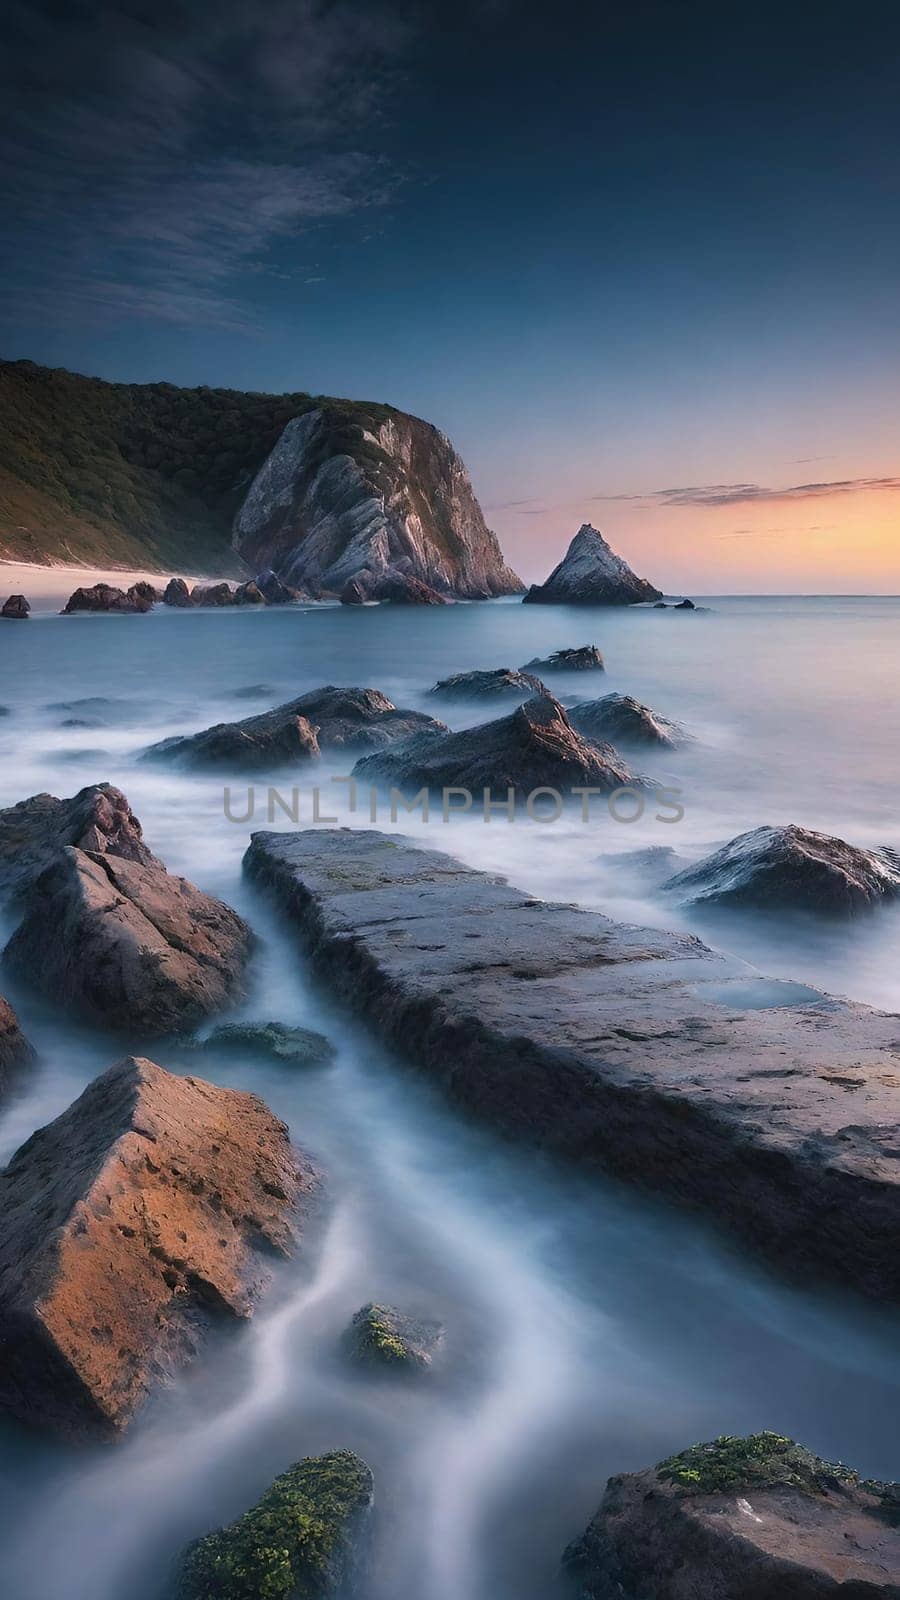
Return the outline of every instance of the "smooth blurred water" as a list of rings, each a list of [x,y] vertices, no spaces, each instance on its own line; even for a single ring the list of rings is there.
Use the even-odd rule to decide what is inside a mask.
[[[354,1446],[376,1470],[378,1519],[366,1600],[554,1600],[562,1546],[583,1527],[609,1473],[643,1465],[700,1437],[772,1426],[874,1474],[895,1476],[900,1394],[894,1317],[783,1286],[727,1251],[698,1224],[610,1185],[572,1177],[459,1121],[415,1073],[397,1064],[314,986],[292,935],[239,874],[250,827],[225,820],[222,779],[181,775],[137,761],[150,741],[242,715],[324,683],[367,684],[461,726],[480,718],[471,706],[435,706],[427,692],[436,679],[470,667],[514,666],[567,644],[599,643],[607,673],[552,678],[562,697],[628,691],[689,726],[697,742],[681,751],[641,757],[636,765],[681,792],[686,815],[678,825],[567,816],[558,822],[402,819],[395,825],[543,895],[580,901],[628,920],[692,926],[625,857],[659,844],[687,859],[759,822],[798,821],[864,844],[899,844],[894,795],[900,718],[896,695],[900,601],[876,599],[717,600],[704,612],[581,612],[505,602],[430,610],[328,608],[61,618],[48,611],[0,630],[0,802],[108,779],[123,788],[165,862],[244,911],[264,940],[245,1014],[322,1027],[339,1047],[335,1065],[308,1072],[247,1057],[180,1058],[169,1047],[86,1028],[2,980],[42,1058],[30,1081],[0,1112],[1,1159],[127,1048],[262,1094],[328,1171],[328,1200],[322,1222],[248,1328],[225,1330],[116,1448],[71,1451],[7,1422],[0,1427],[0,1591],[11,1600],[158,1600],[172,1560],[188,1538],[239,1513],[292,1459],[327,1448]],[[888,910],[839,928],[721,916],[698,930],[783,983],[816,984],[900,1010],[900,916]],[[357,1306],[375,1297],[443,1320],[446,1356],[426,1382],[404,1385],[349,1374],[338,1354],[339,1335]],[[323,762],[323,811],[369,827],[368,811],[353,816]],[[311,820],[308,772],[277,781],[302,785],[303,821]],[[267,826],[262,784],[255,826]],[[237,815],[247,780],[235,780]]]

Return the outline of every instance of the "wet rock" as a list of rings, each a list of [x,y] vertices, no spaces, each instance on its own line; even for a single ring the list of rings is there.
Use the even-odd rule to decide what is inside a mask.
[[[201,1048],[265,1055],[275,1060],[301,1066],[318,1066],[330,1063],[335,1057],[335,1048],[325,1036],[313,1030],[270,1021],[223,1024],[217,1027],[200,1043]]]
[[[287,1129],[256,1096],[173,1075],[147,1059],[127,1058],[96,1078],[60,1117],[31,1136],[0,1176],[0,1405],[27,1421],[73,1437],[112,1435],[122,1430],[149,1392],[192,1357],[211,1319],[248,1318],[270,1279],[269,1257],[292,1253],[304,1200],[316,1188],[313,1167],[291,1147]]]
[[[164,603],[170,606],[181,608],[188,608],[192,603],[191,592],[183,578],[172,578],[167,585],[163,595]]]
[[[70,614],[82,612],[146,613],[152,609],[152,602],[130,590],[127,594],[121,589],[102,582],[89,587],[80,587],[76,589],[67,602],[61,614]]]
[[[538,670],[549,672],[558,671],[566,671],[605,670],[603,657],[597,646],[574,647],[559,650],[545,658],[535,658],[527,663],[523,671]]]
[[[202,892],[186,880],[170,875],[161,864],[145,865],[115,856],[68,847],[57,854],[23,899],[24,918],[5,948],[4,959],[11,970],[54,1000],[118,1030],[157,1036],[193,1028],[211,1015],[243,997],[251,939],[250,929],[231,908]]]
[[[477,803],[485,790],[504,799],[511,788],[521,800],[537,788],[551,787],[563,795],[577,786],[589,786],[607,792],[638,781],[613,748],[589,742],[573,728],[561,704],[548,694],[527,701],[509,716],[456,733],[441,733],[434,730],[362,758],[353,769],[354,777],[374,783],[389,783],[406,790],[460,788],[469,790]]]
[[[653,609],[669,609],[669,604],[663,601],[658,601],[653,604]]]
[[[31,607],[26,598],[20,594],[13,594],[6,600],[0,612],[0,617],[9,620],[27,620]]]
[[[234,603],[238,605],[265,606],[267,602],[264,595],[255,581],[250,580],[238,586],[234,593]]]
[[[674,605],[673,609],[680,609],[689,610],[697,609],[693,601],[688,598],[687,597]]]
[[[671,749],[688,742],[688,734],[679,724],[654,711],[630,695],[611,694],[594,701],[581,703],[569,708],[569,717],[574,727],[588,738],[607,740],[615,743],[658,746]]]
[[[345,1335],[345,1347],[350,1358],[360,1364],[398,1371],[427,1370],[443,1337],[443,1328],[437,1321],[416,1319],[393,1307],[369,1303],[355,1313]]]
[[[373,1496],[373,1475],[364,1462],[350,1451],[344,1450],[300,1461],[278,1477],[260,1501],[230,1525],[196,1541],[186,1550],[174,1588],[173,1600],[302,1600],[354,1593]]]
[[[269,605],[279,605],[308,600],[309,596],[301,589],[285,584],[272,569],[268,568],[257,574],[255,584]]]
[[[22,1033],[15,1011],[4,998],[0,995],[0,1094],[6,1088],[9,1080],[22,1068],[30,1064],[35,1058],[34,1049]]]
[[[84,851],[110,854],[145,866],[162,867],[143,840],[142,828],[122,791],[106,783],[83,788],[73,797],[63,800],[49,794],[39,794],[0,811],[0,896],[17,897],[29,889],[44,870],[67,845]]]
[[[127,589],[127,598],[139,601],[147,601],[151,605],[162,599],[162,595],[156,587],[146,580],[139,580]]]
[[[494,874],[477,872],[398,835],[373,831],[311,828],[294,833],[256,833],[244,862],[251,879],[270,889],[301,935],[319,976],[340,1002],[363,1016],[383,1040],[435,1080],[456,1105],[505,1135],[684,1202],[728,1231],[741,1247],[779,1263],[795,1282],[823,1277],[892,1304],[900,1301],[900,1085],[897,1017],[808,990],[770,1006],[747,1005],[748,967],[687,935],[620,924],[594,911],[536,900]]]
[[[426,730],[445,732],[445,725],[423,713],[397,709],[387,697],[373,689],[328,686],[308,693],[273,710],[235,723],[223,723],[194,735],[171,738],[149,748],[145,755],[152,759],[171,759],[192,767],[227,765],[239,771],[317,758],[321,749],[344,749],[351,752],[378,749]]]
[[[791,910],[839,916],[851,916],[900,895],[900,869],[881,854],[850,845],[843,840],[794,825],[780,827],[764,826],[736,837],[709,856],[669,879],[663,887],[686,904],[736,906],[775,911]]]
[[[516,700],[521,701],[549,693],[544,684],[532,673],[522,670],[502,668],[490,670],[478,670],[458,673],[436,683],[431,691],[433,695],[444,698],[462,700]]]
[[[216,607],[229,606],[235,603],[235,592],[229,584],[225,581],[209,585],[199,585],[194,588],[191,594],[191,602],[193,606],[210,607]]]
[[[585,523],[572,540],[565,557],[552,572],[544,585],[533,585],[524,596],[524,603],[552,603],[606,605],[624,605],[661,600],[661,593],[648,582],[636,576],[626,562],[614,553],[599,531]]]
[[[449,598],[421,579],[406,573],[387,574],[375,586],[373,597],[381,601],[387,601],[396,605],[441,606],[451,603]]]
[[[607,872],[620,881],[621,890],[657,888],[684,865],[684,859],[671,846],[652,846],[630,851],[604,853],[597,858]]]
[[[563,1564],[583,1600],[606,1600],[615,1594],[642,1600],[827,1600],[839,1593],[882,1600],[900,1600],[900,1532],[890,1508],[896,1486],[864,1481],[846,1466],[827,1463],[785,1437],[764,1432],[748,1438],[724,1438],[692,1448],[648,1470],[610,1478],[601,1507],[583,1536],[566,1551]]]
[[[369,587],[362,577],[356,577],[348,581],[341,590],[340,601],[342,605],[363,605],[369,603],[372,597]]]

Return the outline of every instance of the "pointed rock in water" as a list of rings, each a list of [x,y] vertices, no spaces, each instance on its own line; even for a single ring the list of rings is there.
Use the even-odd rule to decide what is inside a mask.
[[[443,1328],[438,1321],[417,1319],[393,1307],[368,1303],[356,1312],[345,1335],[345,1346],[349,1357],[357,1363],[393,1370],[426,1370],[431,1367],[433,1357],[443,1338]]]
[[[502,668],[490,670],[477,670],[458,673],[436,683],[431,691],[433,695],[448,699],[481,700],[516,700],[521,701],[549,693],[545,685],[534,674],[524,670]]]
[[[20,594],[10,595],[0,612],[0,617],[9,620],[27,620],[31,609],[30,605],[26,598]]]
[[[251,565],[276,561],[283,581],[340,594],[354,578],[374,586],[408,575],[444,595],[479,598],[522,591],[521,582],[505,564],[497,541],[486,525],[463,463],[446,437],[431,425],[387,406],[329,402],[292,419],[255,477],[235,521],[234,545]]]
[[[563,648],[544,658],[537,657],[528,662],[522,670],[561,671],[605,671],[604,658],[598,647],[590,645],[579,647]]]
[[[235,601],[235,592],[228,583],[223,581],[212,585],[199,585],[194,588],[191,594],[191,605],[205,607],[220,607],[233,605]]]
[[[6,1088],[10,1077],[15,1075],[19,1069],[30,1064],[35,1058],[35,1051],[22,1032],[15,1011],[4,998],[0,995],[0,1094]]]
[[[234,594],[234,604],[239,605],[264,606],[268,603],[265,597],[254,580],[250,580],[237,587]]]
[[[190,767],[229,766],[236,770],[250,770],[317,758],[321,749],[374,750],[426,730],[445,732],[445,725],[421,712],[400,710],[378,690],[329,686],[312,691],[277,708],[234,723],[219,724],[198,734],[166,739],[145,751],[145,759],[173,760]]]
[[[61,799],[48,794],[39,794],[0,811],[0,896],[16,897],[27,891],[65,846],[75,846],[84,851],[110,854],[142,865],[164,869],[143,841],[142,828],[122,791],[109,784],[87,786],[70,799]]]
[[[686,731],[677,723],[657,713],[630,695],[611,694],[594,701],[583,702],[569,708],[569,716],[574,728],[591,739],[606,739],[612,742],[660,746],[671,749],[690,741]]]
[[[335,1058],[335,1048],[325,1036],[313,1030],[300,1027],[290,1027],[276,1021],[262,1023],[254,1022],[224,1024],[214,1028],[206,1038],[199,1042],[201,1048],[263,1054],[276,1060],[304,1066],[318,1066],[330,1063]]]
[[[674,605],[673,609],[690,610],[697,609],[694,602],[687,597]]]
[[[511,788],[520,800],[539,787],[551,787],[563,796],[575,786],[588,786],[607,791],[640,782],[612,747],[589,742],[573,728],[561,704],[548,694],[531,699],[508,716],[458,733],[429,732],[360,759],[353,769],[353,777],[376,783],[391,783],[405,790],[463,788],[470,791],[477,806],[485,789],[504,799]]]
[[[260,1501],[233,1523],[192,1543],[185,1552],[174,1588],[172,1600],[308,1600],[354,1593],[373,1497],[373,1476],[367,1465],[351,1451],[343,1450],[300,1461],[277,1478]]]
[[[172,578],[167,585],[163,597],[164,603],[170,606],[181,608],[188,608],[192,603],[191,593],[184,579],[180,578]]]
[[[73,1437],[113,1435],[123,1429],[149,1392],[195,1355],[198,1343],[212,1318],[248,1318],[271,1277],[267,1257],[293,1253],[303,1200],[317,1188],[311,1163],[291,1147],[288,1130],[255,1095],[173,1075],[147,1059],[126,1058],[95,1079],[60,1117],[31,1136],[0,1176],[0,1405],[27,1421]]]
[[[661,592],[644,579],[637,577],[625,561],[614,553],[600,532],[588,524],[584,524],[571,542],[566,555],[542,585],[533,585],[524,596],[524,603],[549,603],[603,605],[628,605],[661,600]]]
[[[91,587],[78,587],[70,597],[61,614],[70,614],[83,612],[148,613],[152,608],[152,602],[131,590],[127,594],[121,589],[101,582]]]
[[[744,1438],[725,1437],[694,1447],[647,1470],[610,1477],[600,1508],[583,1536],[565,1551],[564,1566],[582,1600],[605,1600],[612,1595],[634,1596],[636,1600],[691,1600],[702,1596],[738,1600],[829,1600],[844,1592],[877,1600],[900,1600],[900,1529],[895,1516],[900,1486],[865,1480],[844,1465],[825,1462],[786,1437],[770,1432]]]
[[[252,936],[246,923],[227,905],[204,894],[187,880],[169,875],[161,864],[144,865],[115,856],[68,847],[59,852],[25,895],[23,919],[7,945],[3,955],[11,970],[51,998],[119,1031],[157,1036],[188,1030],[243,996]]]
[[[776,911],[792,910],[833,915],[852,916],[900,895],[900,870],[880,853],[855,847],[838,838],[793,825],[780,827],[764,826],[738,836],[711,855],[669,879],[663,887],[687,904],[737,906]]]

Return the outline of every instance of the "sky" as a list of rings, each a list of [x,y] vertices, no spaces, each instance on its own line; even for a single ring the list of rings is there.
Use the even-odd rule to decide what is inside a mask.
[[[365,0],[194,0],[93,4],[78,0],[7,0],[0,23],[0,353],[116,379],[324,393],[384,400],[436,422],[456,443],[508,558],[527,581],[543,579],[584,520],[598,526],[636,569],[670,593],[900,592],[900,9],[895,5],[719,4]]]

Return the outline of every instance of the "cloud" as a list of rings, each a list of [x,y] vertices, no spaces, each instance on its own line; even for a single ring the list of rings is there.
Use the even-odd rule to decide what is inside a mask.
[[[12,319],[133,316],[249,328],[254,320],[244,278],[267,269],[267,254],[302,232],[342,226],[391,202],[401,178],[377,149],[381,109],[401,64],[410,34],[395,5],[339,0],[325,7],[315,0],[272,0],[253,8],[239,0],[168,0],[150,8],[134,0],[61,8],[50,0],[10,0],[0,23],[0,87],[5,113],[0,149],[0,202],[5,217],[0,249]]]
[[[642,494],[595,495],[589,498],[595,502],[636,502],[647,506],[678,507],[715,507],[733,505],[788,502],[818,499],[867,492],[900,492],[900,476],[882,476],[818,482],[782,487],[766,487],[750,483],[705,485],[667,488]]]

